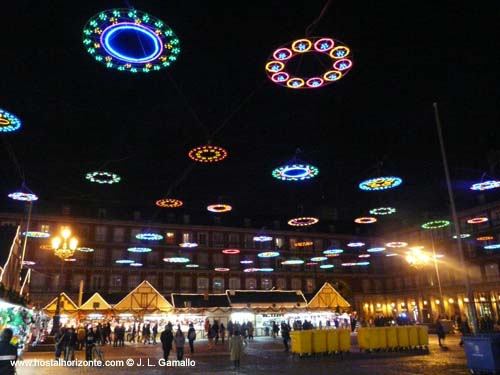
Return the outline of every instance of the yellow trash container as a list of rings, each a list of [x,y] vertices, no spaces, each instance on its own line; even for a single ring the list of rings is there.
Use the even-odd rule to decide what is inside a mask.
[[[398,339],[396,327],[390,326],[392,327],[387,327],[385,328],[386,338],[386,342],[387,346],[389,349],[393,349],[398,347]]]
[[[369,344],[369,332],[370,328],[366,327],[363,327],[358,329],[357,334],[358,345],[360,350],[368,350],[370,345]]]
[[[396,327],[398,342],[398,347],[401,348],[405,348],[409,347],[409,343],[408,328],[407,326],[400,326]]]
[[[416,326],[417,329],[419,346],[424,347],[428,347],[429,343],[428,330],[428,326],[424,325],[420,325],[422,326]]]
[[[408,331],[409,345],[411,348],[415,348],[419,346],[419,340],[418,336],[417,327],[415,326],[408,326]]]
[[[316,354],[325,353],[327,352],[327,331],[325,330],[312,330],[312,353]]]
[[[307,330],[303,331],[291,331],[291,352],[300,356],[312,353],[312,330]]]
[[[327,334],[326,340],[327,344],[327,351],[330,353],[335,353],[339,351],[340,350],[339,343],[339,339],[338,330],[334,329],[328,329],[330,330],[326,330]]]
[[[351,331],[348,329],[340,329],[339,332],[339,347],[340,351],[345,352],[346,352],[350,351],[351,345],[351,339],[350,335]]]
[[[376,327],[378,328],[374,328],[377,333],[378,349],[387,349],[387,340],[386,333],[387,327]]]

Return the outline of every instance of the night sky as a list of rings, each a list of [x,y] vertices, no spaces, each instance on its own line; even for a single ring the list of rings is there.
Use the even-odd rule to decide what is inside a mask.
[[[462,7],[453,3],[437,5],[432,2],[332,2],[309,35],[330,37],[344,42],[353,52],[354,67],[344,79],[320,89],[296,91],[275,85],[265,75],[264,64],[271,52],[279,46],[305,36],[305,29],[318,17],[326,1],[136,1],[129,4],[166,22],[180,38],[181,54],[172,67],[147,74],[132,74],[108,69],[87,54],[82,42],[82,29],[89,18],[104,9],[127,7],[124,1],[59,1],[41,2],[18,0],[2,5],[0,107],[17,115],[23,120],[22,130],[2,137],[1,200],[3,209],[22,211],[22,205],[7,198],[7,194],[20,188],[23,182],[40,197],[34,212],[58,212],[64,204],[94,216],[99,207],[107,208],[111,217],[131,219],[133,210],[141,211],[145,220],[166,220],[167,210],[156,209],[153,202],[168,195],[184,200],[185,204],[175,215],[191,214],[195,223],[212,223],[205,206],[220,201],[231,204],[235,209],[221,218],[224,225],[242,225],[244,216],[252,219],[253,226],[272,226],[273,220],[279,220],[284,228],[289,217],[318,215],[323,223],[334,223],[341,231],[355,231],[354,217],[368,214],[370,208],[389,205],[398,208],[398,215],[371,226],[369,232],[383,230],[384,224],[419,223],[429,218],[448,217],[447,195],[432,105],[438,101],[458,208],[466,208],[478,203],[480,194],[467,189],[490,170],[490,177],[500,178],[498,15],[500,8],[494,1]],[[319,167],[319,177],[305,182],[282,182],[271,177],[271,170],[291,160],[298,148],[301,159]],[[189,149],[208,142],[227,148],[229,156],[223,163],[196,166],[187,156]],[[383,192],[361,192],[357,187],[360,181],[380,174],[401,176],[405,181],[399,188]],[[92,184],[84,179],[87,172],[106,169],[122,176],[121,184],[106,186]],[[499,192],[486,192],[483,201],[499,199]]]

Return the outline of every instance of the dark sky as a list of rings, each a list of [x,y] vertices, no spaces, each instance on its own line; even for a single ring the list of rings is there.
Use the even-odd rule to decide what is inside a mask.
[[[24,122],[20,132],[3,137],[1,174],[2,206],[7,209],[18,207],[5,196],[21,186],[22,180],[41,197],[36,209],[40,212],[67,204],[89,210],[102,206],[118,213],[141,210],[145,219],[161,219],[166,213],[154,207],[154,202],[168,193],[185,201],[185,207],[178,212],[209,220],[204,207],[223,199],[235,207],[223,220],[250,217],[259,225],[269,225],[272,220],[284,221],[297,215],[319,215],[323,222],[351,223],[356,216],[366,215],[369,208],[391,205],[401,212],[389,222],[420,222],[430,217],[447,216],[447,197],[434,120],[432,102],[439,102],[448,156],[459,208],[477,204],[479,194],[467,191],[489,169],[488,155],[499,148],[498,20],[500,7],[492,2],[462,6],[432,2],[333,1],[310,35],[331,37],[344,42],[353,52],[354,66],[350,73],[337,83],[315,90],[292,91],[269,82],[264,71],[265,60],[276,47],[305,36],[305,29],[320,13],[326,1],[138,1],[130,4],[159,18],[169,25],[181,40],[181,54],[172,67],[145,75],[135,75],[108,69],[93,60],[82,45],[82,28],[89,18],[101,10],[127,6],[121,1],[40,2],[19,0],[3,4],[0,32],[2,42],[0,107],[18,115]],[[306,183],[282,182],[271,178],[271,171],[292,158],[299,147],[302,159],[320,168],[319,177]],[[211,143],[227,148],[230,157],[218,165],[194,165],[186,155],[190,148],[203,144],[221,126]],[[384,192],[362,192],[356,187],[361,180],[376,176],[379,163],[383,175],[398,175],[405,180],[400,188]],[[122,175],[122,182],[115,186],[97,186],[84,180],[85,173],[102,168]],[[486,201],[500,197],[497,192],[487,192]],[[500,164],[493,177],[500,178]]]

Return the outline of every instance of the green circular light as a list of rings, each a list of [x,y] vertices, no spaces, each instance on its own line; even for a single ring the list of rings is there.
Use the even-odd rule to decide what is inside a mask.
[[[450,221],[446,220],[433,220],[435,221],[430,221],[426,223],[422,224],[422,226],[420,226],[424,229],[438,229],[443,228],[450,225]]]

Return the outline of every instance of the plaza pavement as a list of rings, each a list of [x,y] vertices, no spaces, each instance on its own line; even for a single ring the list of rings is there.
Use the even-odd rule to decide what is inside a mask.
[[[284,352],[281,338],[273,339],[268,337],[256,339],[248,343],[241,361],[240,374],[298,374],[315,375],[328,374],[351,375],[461,375],[470,374],[466,367],[466,361],[463,349],[458,345],[459,337],[451,335],[445,340],[449,350],[442,350],[437,344],[435,337],[430,338],[429,353],[408,352],[394,353],[360,353],[355,344],[350,353],[343,356],[316,356],[300,358]],[[232,364],[229,359],[228,345],[219,343],[215,349],[208,349],[206,340],[195,341],[195,354],[189,354],[189,348],[186,344],[187,357],[196,362],[195,367],[159,367],[157,360],[162,358],[161,345],[128,344],[123,348],[103,347],[106,360],[134,360],[134,366],[80,367],[17,367],[18,375],[81,375],[85,374],[110,375],[206,374],[234,374]],[[28,353],[24,353],[24,360],[40,359],[49,360],[53,358],[53,353]],[[78,351],[77,358],[84,359],[84,352]],[[171,352],[169,359],[175,359],[175,352]],[[352,342],[357,342],[354,336]]]

